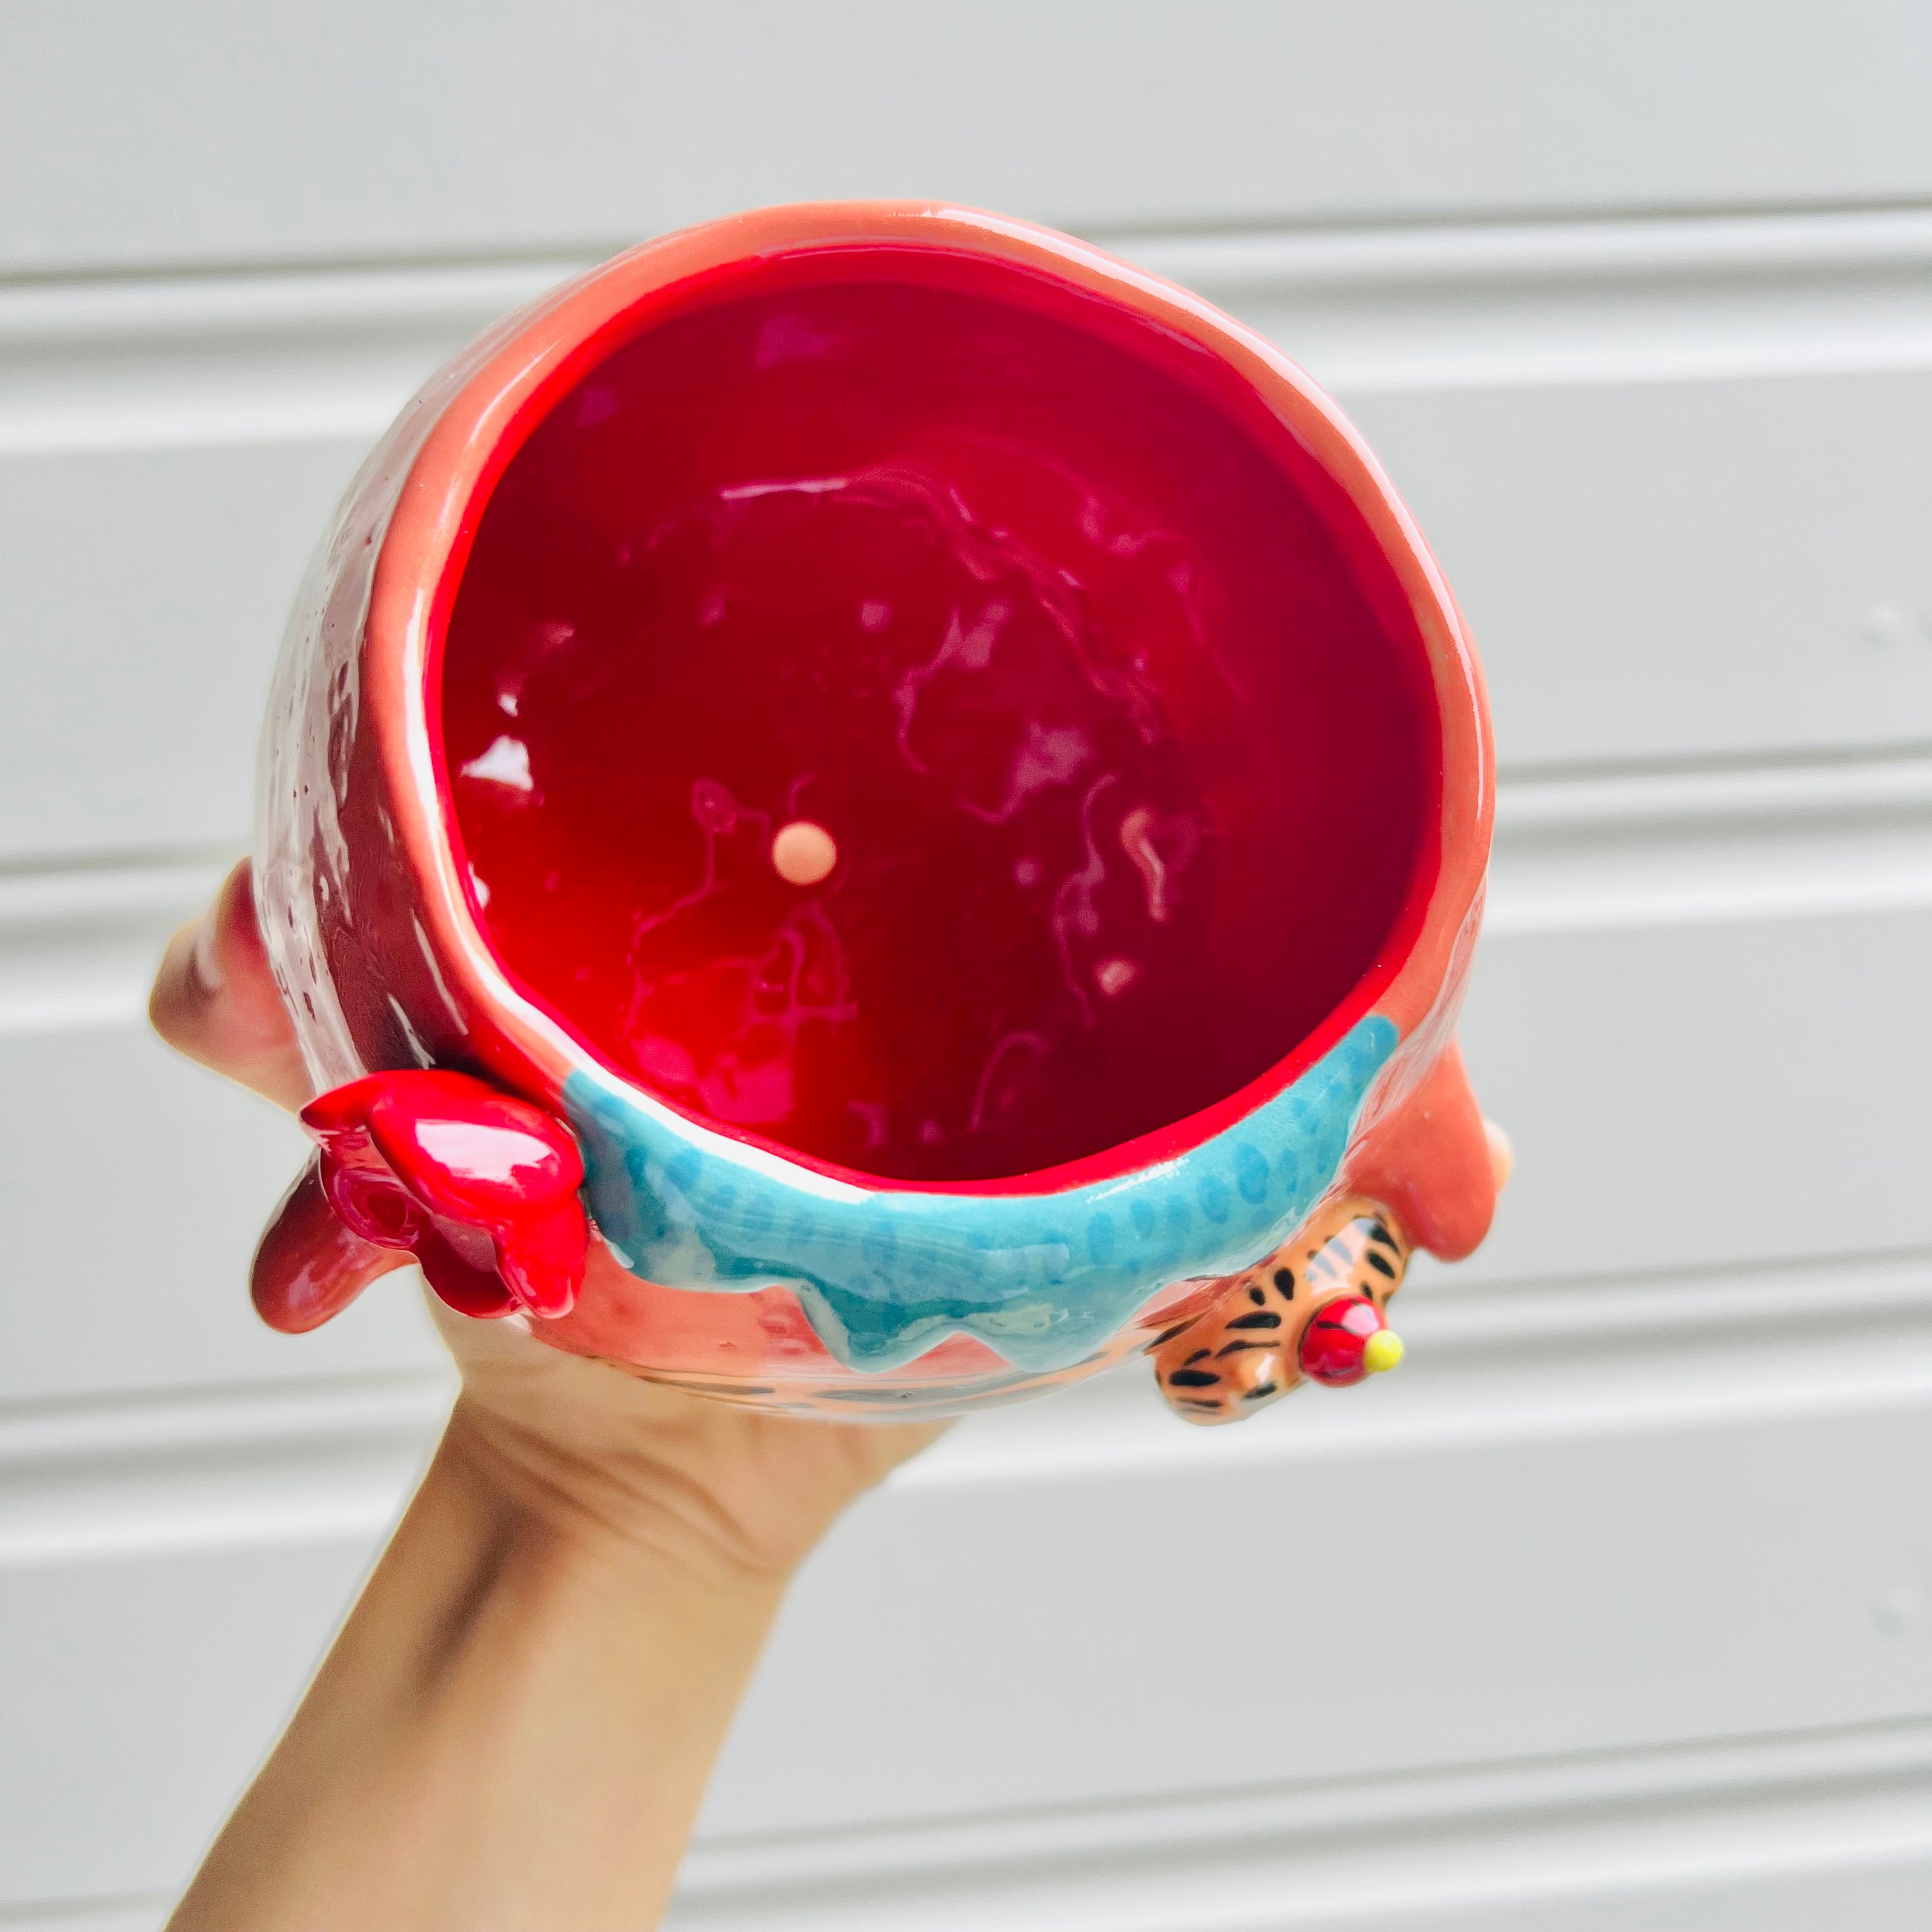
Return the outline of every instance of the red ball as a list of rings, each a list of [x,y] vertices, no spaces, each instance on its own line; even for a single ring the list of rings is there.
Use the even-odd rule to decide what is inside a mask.
[[[1363,1357],[1368,1340],[1387,1326],[1380,1309],[1366,1297],[1343,1296],[1328,1301],[1318,1307],[1304,1332],[1299,1347],[1299,1363],[1305,1376],[1331,1386],[1348,1385],[1363,1380],[1367,1372]]]

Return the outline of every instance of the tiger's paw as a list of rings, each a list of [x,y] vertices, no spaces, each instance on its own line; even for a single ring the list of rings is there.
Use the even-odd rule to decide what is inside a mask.
[[[1160,1337],[1151,1350],[1157,1384],[1168,1405],[1186,1420],[1208,1426],[1238,1420],[1270,1404],[1306,1379],[1346,1387],[1397,1364],[1402,1345],[1388,1324],[1385,1307],[1405,1276],[1410,1246],[1384,1208],[1360,1196],[1346,1196],[1327,1202],[1282,1246],[1226,1283],[1226,1292],[1206,1312]]]

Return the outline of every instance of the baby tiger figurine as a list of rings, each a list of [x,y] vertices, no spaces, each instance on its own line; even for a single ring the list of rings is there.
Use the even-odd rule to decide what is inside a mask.
[[[1358,1196],[1325,1202],[1289,1241],[1246,1271],[1228,1278],[1222,1297],[1207,1312],[1157,1337],[1151,1349],[1157,1384],[1167,1402],[1184,1419],[1205,1425],[1236,1420],[1277,1400],[1305,1378],[1343,1386],[1396,1365],[1403,1346],[1385,1322],[1385,1304],[1403,1280],[1410,1249],[1384,1209]]]

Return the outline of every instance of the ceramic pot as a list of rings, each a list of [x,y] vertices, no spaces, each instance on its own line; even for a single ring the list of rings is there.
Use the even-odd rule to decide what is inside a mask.
[[[1278,350],[1192,296],[1065,237],[995,216],[924,204],[860,203],[776,208],[675,234],[624,254],[494,328],[425,386],[363,468],[309,573],[286,638],[262,745],[257,913],[319,1091],[306,1118],[319,1153],[264,1239],[256,1303],[279,1327],[308,1328],[412,1253],[452,1306],[525,1324],[539,1340],[731,1400],[839,1414],[945,1412],[1066,1382],[1152,1348],[1168,1398],[1196,1420],[1231,1420],[1306,1378],[1346,1384],[1395,1359],[1384,1309],[1412,1243],[1454,1257],[1486,1231],[1494,1184],[1451,1030],[1479,919],[1493,802],[1488,725],[1478,662],[1439,572],[1386,477],[1332,401]]]

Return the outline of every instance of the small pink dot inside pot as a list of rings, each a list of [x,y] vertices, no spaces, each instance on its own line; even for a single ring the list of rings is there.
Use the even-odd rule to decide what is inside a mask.
[[[780,877],[792,885],[803,886],[818,884],[831,874],[838,862],[838,850],[835,839],[824,827],[802,819],[783,826],[772,842],[772,863]]]

